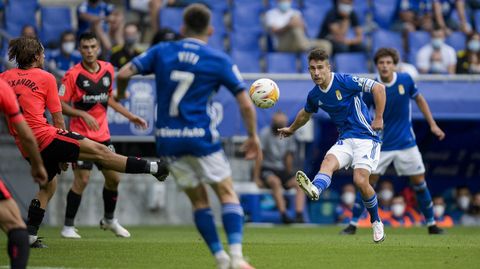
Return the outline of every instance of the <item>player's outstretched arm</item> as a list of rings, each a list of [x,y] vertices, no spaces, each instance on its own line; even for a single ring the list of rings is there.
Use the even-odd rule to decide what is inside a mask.
[[[82,118],[90,129],[96,131],[100,128],[99,127],[98,123],[95,118],[92,117],[88,112],[81,110],[76,109],[74,108],[66,102],[62,100],[61,102],[62,106],[62,110],[63,114],[64,114],[71,117],[78,117]]]
[[[131,122],[141,127],[141,128],[146,129],[147,127],[147,122],[143,119],[127,110],[124,106],[119,103],[111,96],[110,96],[108,100],[108,105],[116,111],[121,114],[125,117]]]
[[[38,146],[35,138],[31,130],[26,121],[22,121],[14,123],[13,122],[13,126],[19,136],[22,147],[27,153],[29,159],[31,163],[31,174],[35,182],[39,183],[41,185],[47,183],[48,179],[47,173],[44,167],[42,159],[38,150]]]
[[[371,125],[373,130],[378,131],[383,129],[383,115],[385,107],[386,99],[385,87],[384,85],[379,83],[375,83],[371,90],[371,94],[372,93],[375,106],[375,116],[373,120]]]
[[[253,159],[258,158],[262,159],[262,153],[259,138],[257,134],[256,127],[256,112],[252,103],[248,96],[246,91],[242,91],[236,95],[236,99],[240,109],[242,117],[244,121],[247,131],[248,137],[242,146],[242,148],[245,152],[245,159]]]
[[[309,113],[304,110],[306,109],[301,109],[297,114],[297,115],[293,123],[288,127],[286,127],[278,129],[278,131],[281,137],[288,137],[290,136],[297,130],[307,123],[310,119],[313,113]]]
[[[117,92],[116,99],[119,100],[126,98],[126,95],[125,95],[129,80],[132,76],[138,73],[138,71],[136,67],[130,62],[126,64],[119,70],[119,71],[117,75]]]
[[[445,134],[438,126],[432,115],[428,104],[424,97],[420,94],[418,94],[415,98],[416,103],[418,107],[424,116],[430,127],[432,133],[437,136],[439,140],[443,140],[445,138]]]

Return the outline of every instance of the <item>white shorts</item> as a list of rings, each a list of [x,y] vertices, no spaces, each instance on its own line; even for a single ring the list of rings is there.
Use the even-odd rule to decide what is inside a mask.
[[[385,151],[381,151],[380,161],[376,170],[374,170],[374,174],[378,174],[383,175],[387,169],[389,165],[393,162],[397,175],[402,176],[406,176],[419,175],[424,173],[425,169],[422,158],[421,154],[417,146],[416,146],[405,149],[399,150]]]
[[[229,163],[225,155],[223,149],[209,155],[200,157],[194,156],[184,156],[177,158],[168,158],[168,167],[180,188],[184,189],[197,187],[201,182],[208,184],[217,183],[222,181],[227,178],[231,177],[232,173]]]
[[[349,139],[338,140],[336,144],[331,147],[327,154],[331,154],[335,156],[339,163],[339,169],[352,167],[355,169],[362,168],[368,170],[369,172],[374,171],[377,167],[379,161],[380,155],[380,150],[381,144],[372,140],[368,139],[363,139],[347,138]]]

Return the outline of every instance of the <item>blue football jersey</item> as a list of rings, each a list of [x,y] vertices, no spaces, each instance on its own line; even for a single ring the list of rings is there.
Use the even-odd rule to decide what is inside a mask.
[[[180,41],[160,43],[132,60],[140,74],[155,73],[157,94],[156,145],[159,156],[181,156],[186,155],[205,156],[221,149],[220,138],[216,126],[215,112],[211,106],[211,99],[223,84],[234,96],[244,90],[246,86],[236,66],[225,53],[212,49],[200,40],[188,38]]]
[[[381,149],[383,151],[398,150],[412,147],[416,144],[415,137],[412,126],[412,116],[411,99],[414,99],[419,93],[415,83],[408,73],[395,73],[392,82],[385,84],[386,88],[386,101],[385,110],[383,115],[384,123],[384,128],[382,138],[383,143]],[[363,99],[367,105],[373,105],[373,98],[371,94],[364,94]],[[378,77],[376,81],[380,81]]]
[[[309,92],[306,104],[304,108],[307,113],[316,113],[319,108],[327,112],[335,124],[339,133],[339,139],[353,138],[364,139],[371,139],[377,142],[380,142],[378,135],[371,127],[371,118],[367,107],[361,97],[361,92],[370,92],[376,82],[371,79],[358,77],[345,74],[332,73],[333,78],[326,90],[322,89],[317,85]]]
[[[58,69],[66,72],[67,71],[72,67],[77,64],[82,60],[81,56],[79,52],[75,50],[68,58],[59,51],[61,50],[57,50],[53,52],[52,53],[50,57],[50,61],[53,61]]]

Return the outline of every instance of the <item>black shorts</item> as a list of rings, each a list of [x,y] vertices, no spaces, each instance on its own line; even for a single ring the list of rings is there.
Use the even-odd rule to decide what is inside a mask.
[[[3,181],[0,178],[0,201],[10,199],[11,197],[11,195],[9,191]]]
[[[279,179],[280,178],[282,185],[284,189],[288,189],[291,188],[287,186],[288,181],[293,178],[293,174],[287,173],[286,171],[282,170],[274,169],[265,167],[261,167],[261,172],[260,176],[262,181],[265,185],[265,186],[269,186],[266,178],[272,175],[276,175]]]
[[[59,130],[50,144],[45,148],[40,153],[47,171],[49,181],[53,180],[56,175],[61,173],[61,170],[59,164],[65,162],[76,162],[79,156],[80,148],[78,140],[84,139],[84,137],[76,133],[64,130]]]
[[[77,162],[72,164],[73,169],[79,169],[92,170],[94,164],[97,166],[98,170],[102,170],[103,169],[102,165],[96,162],[88,161],[82,161],[78,160]],[[111,141],[112,140],[108,140],[103,142],[97,142],[106,146],[113,152],[115,152],[115,150],[114,146]]]

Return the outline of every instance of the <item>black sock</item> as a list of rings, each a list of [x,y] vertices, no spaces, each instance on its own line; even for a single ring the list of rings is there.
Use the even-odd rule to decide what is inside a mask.
[[[40,201],[37,199],[33,199],[31,202],[28,213],[27,228],[29,234],[32,235],[37,235],[37,234],[39,227],[43,220],[45,212],[45,210],[40,207]]]
[[[104,218],[107,219],[113,219],[117,201],[118,195],[118,191],[107,190],[104,186],[103,190],[104,210]]]
[[[81,201],[82,195],[77,194],[71,190],[70,190],[67,195],[67,200],[65,218],[64,225],[67,226],[74,226],[74,220],[79,208]]]
[[[8,231],[8,254],[10,258],[10,263],[12,269],[26,268],[29,255],[29,249],[30,251],[28,233],[26,229],[22,228],[16,228]]]
[[[150,162],[146,160],[140,158],[134,157],[128,157],[127,160],[126,164],[125,173],[134,174],[150,173]]]

